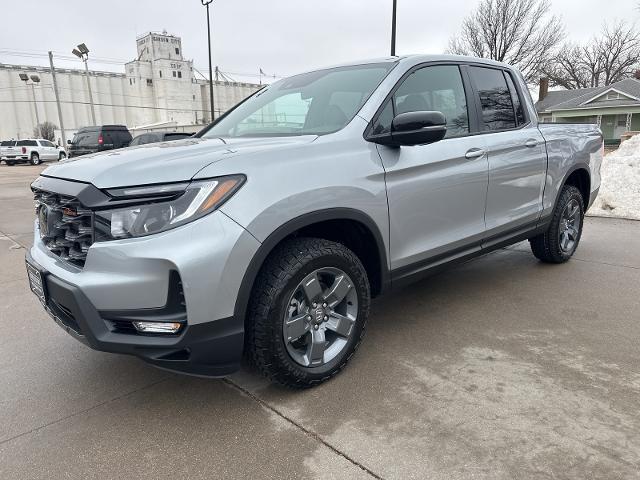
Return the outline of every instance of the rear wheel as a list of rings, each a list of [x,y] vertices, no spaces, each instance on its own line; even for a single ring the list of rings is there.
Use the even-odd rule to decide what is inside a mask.
[[[38,165],[41,163],[40,158],[38,153],[34,152],[33,152],[30,157],[30,161],[31,165]]]
[[[60,161],[66,158],[66,154],[64,152],[60,152],[59,155],[58,161]]]
[[[566,185],[562,190],[553,214],[551,222],[547,231],[529,240],[533,254],[540,260],[547,263],[563,263],[570,259],[578,247],[582,232],[584,216],[584,202],[580,191],[574,186]]]
[[[304,388],[323,382],[339,372],[355,352],[364,334],[370,303],[370,288],[365,269],[356,255],[341,244],[321,239],[299,238],[287,241],[278,247],[266,261],[257,279],[250,305],[247,333],[248,349],[256,366],[270,379],[291,387]]]
[[[7,161],[9,160],[5,161],[6,165],[8,166],[12,166],[16,163],[13,161]]]

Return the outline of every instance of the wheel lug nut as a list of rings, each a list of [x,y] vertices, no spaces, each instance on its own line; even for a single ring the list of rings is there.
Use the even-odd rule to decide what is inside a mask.
[[[318,330],[319,329],[319,325],[316,324],[314,327],[315,330]]]
[[[325,322],[327,319],[328,321],[328,317],[326,314],[324,317]]]
[[[327,307],[327,303],[323,303],[322,305],[325,309]]]
[[[312,316],[310,315],[308,315],[307,318],[307,320],[312,320]]]
[[[312,306],[313,308],[317,308],[317,303],[313,303]]]

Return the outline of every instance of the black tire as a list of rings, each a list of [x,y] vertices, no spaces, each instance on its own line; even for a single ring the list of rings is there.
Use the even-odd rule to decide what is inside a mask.
[[[272,380],[289,387],[298,388],[307,388],[324,382],[342,370],[356,350],[363,338],[370,307],[370,287],[366,272],[359,258],[351,251],[341,244],[327,240],[312,238],[295,238],[284,242],[273,251],[265,262],[256,280],[249,307],[246,337],[246,349],[252,361],[262,373]],[[283,332],[284,319],[289,300],[295,289],[304,278],[312,272],[323,267],[341,268],[352,280],[357,294],[358,308],[356,320],[346,344],[342,351],[334,358],[322,365],[305,367],[293,360],[286,347]]]
[[[6,165],[8,166],[12,166],[16,163],[13,161],[5,161]]]
[[[39,154],[35,152],[33,152],[30,157],[30,161],[31,165],[39,165],[41,162],[39,156]]]
[[[62,152],[60,152],[59,155],[58,161],[60,161],[66,158],[66,154]]]
[[[541,261],[547,263],[563,263],[569,260],[575,252],[579,244],[582,232],[584,220],[584,200],[580,192],[576,187],[569,185],[565,185],[561,191],[560,196],[553,213],[551,222],[546,232],[530,239],[529,240],[533,254]],[[580,220],[575,241],[569,250],[565,250],[561,247],[560,238],[563,217],[563,213],[567,207],[571,202],[576,202],[579,207],[579,218]]]

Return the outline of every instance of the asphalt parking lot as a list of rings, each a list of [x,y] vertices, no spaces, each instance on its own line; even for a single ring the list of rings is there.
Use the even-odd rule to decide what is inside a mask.
[[[574,259],[562,266],[549,266],[537,262],[524,243],[489,255],[375,301],[365,342],[346,370],[327,384],[307,391],[290,391],[270,384],[248,369],[222,381],[172,375],[131,358],[92,351],[63,332],[47,315],[27,286],[23,250],[31,245],[33,213],[29,184],[42,167],[0,165],[0,266],[0,478],[195,478],[574,479],[640,479],[640,222],[587,218],[582,243]]]

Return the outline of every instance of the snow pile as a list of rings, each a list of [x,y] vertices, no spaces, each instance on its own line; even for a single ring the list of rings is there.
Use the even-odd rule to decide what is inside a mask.
[[[588,214],[597,215],[640,219],[640,134],[622,143],[619,149],[605,156],[601,170],[602,178],[600,192],[594,204]]]

